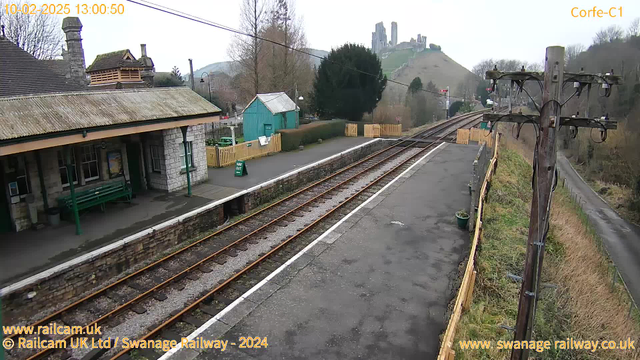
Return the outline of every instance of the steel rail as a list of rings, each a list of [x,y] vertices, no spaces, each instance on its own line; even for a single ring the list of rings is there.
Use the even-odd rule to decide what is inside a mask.
[[[248,220],[272,207],[277,205],[311,188],[321,184],[365,162],[406,142],[411,142],[410,138],[418,136],[429,136],[462,122],[470,117],[476,116],[476,113],[462,115],[449,121],[434,125],[411,137],[402,139],[399,143],[371,154],[363,159],[297,191],[290,195],[238,221],[228,225],[177,251],[153,263],[148,265],[100,290],[85,297],[31,325],[38,326],[57,317],[79,305],[99,295],[133,277],[139,275],[214,236]],[[186,274],[229,249],[302,208],[312,202],[370,170],[419,143],[413,141],[412,143],[343,181],[282,215],[274,219],[227,245],[210,255],[181,271],[164,281],[96,319],[84,327],[86,328],[105,320],[128,308],[136,302],[158,291],[178,279],[183,278]],[[53,349],[45,349],[29,357],[28,360],[36,359],[43,356]],[[68,340],[78,335],[69,335],[62,340]],[[19,336],[18,333],[8,337]]]
[[[353,180],[364,173],[369,171],[410,148],[418,142],[403,148],[388,156],[378,162],[330,188],[268,222],[256,229],[209,255],[190,266],[182,270],[176,274],[135,297],[95,320],[83,327],[88,328],[113,316],[122,311],[127,309],[136,302],[167,286],[177,279],[182,279],[191,271],[220,255],[237,245],[248,238],[273,225],[293,213],[299,211],[310,203],[316,201],[328,193],[345,184]],[[31,356],[27,360],[35,359],[43,356],[54,349],[47,348]],[[71,334],[61,340],[67,340],[79,336],[79,334]]]
[[[350,196],[338,205],[281,243],[259,258],[243,269],[239,271],[209,292],[192,303],[182,310],[142,337],[137,340],[142,341],[146,340],[156,335],[161,331],[172,324],[182,316],[219,291],[234,280],[241,276],[284,246],[301,235],[321,221],[339,209],[359,195],[402,166],[415,158],[434,146],[436,142],[440,141],[455,132],[458,128],[455,128],[428,145],[418,152],[378,177],[358,191]],[[111,360],[117,359],[133,349],[129,348],[121,351],[112,357]]]
[[[408,140],[401,139],[402,141],[390,147],[382,149],[364,158],[353,164],[341,169],[336,172],[305,187],[268,206],[246,216],[233,223],[227,225],[211,234],[152,263],[87,296],[51,314],[40,320],[29,325],[35,327],[53,319],[67,311],[88,300],[103,293],[108,290],[141,273],[183,252],[216,235],[240,224],[263,212],[272,207],[278,205],[287,200],[313,187],[327,181],[336,176],[347,171],[352,168],[361,164],[382,153],[400,145]],[[439,123],[425,130],[421,134],[444,125],[444,123]],[[12,338],[20,336],[20,334],[10,334],[5,337]]]

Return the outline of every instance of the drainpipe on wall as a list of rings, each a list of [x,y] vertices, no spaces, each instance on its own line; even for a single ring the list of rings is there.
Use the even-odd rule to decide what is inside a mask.
[[[72,201],[72,210],[76,227],[76,235],[81,235],[82,233],[79,221],[79,216],[75,194],[72,165],[71,160],[72,159],[71,152],[74,150],[69,146],[65,146],[64,151],[65,156],[68,180],[69,181],[70,193]]]
[[[183,136],[183,140],[185,159],[186,172],[187,182],[187,197],[191,197],[192,195],[191,183],[190,178],[190,171],[189,164],[188,151],[187,136],[188,126],[182,126],[181,129]],[[193,152],[193,147],[192,149],[192,154]]]

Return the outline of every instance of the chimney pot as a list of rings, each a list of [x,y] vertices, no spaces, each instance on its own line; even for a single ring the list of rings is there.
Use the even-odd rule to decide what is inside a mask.
[[[147,56],[146,45],[147,44],[142,44],[140,45],[141,47],[141,57],[145,57]]]

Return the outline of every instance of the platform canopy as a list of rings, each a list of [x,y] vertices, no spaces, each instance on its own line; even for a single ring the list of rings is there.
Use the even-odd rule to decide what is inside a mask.
[[[0,98],[0,156],[15,153],[111,137],[205,123],[219,120],[220,109],[186,87],[156,89],[136,89],[101,91],[87,91],[8,97]]]

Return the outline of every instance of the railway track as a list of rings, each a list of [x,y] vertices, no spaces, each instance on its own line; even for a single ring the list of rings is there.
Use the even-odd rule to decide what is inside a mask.
[[[307,245],[345,214],[357,206],[412,163],[436,143],[419,148],[424,142],[413,140],[437,137],[437,142],[450,136],[456,129],[477,121],[481,114],[472,113],[456,117],[427,129],[409,139],[401,139],[394,145],[376,152],[359,161],[305,187],[284,198],[201,239],[35,322],[30,326],[43,326],[53,322],[59,325],[88,327],[99,326],[103,328],[102,338],[127,336],[143,340],[161,338],[172,340],[184,337],[208,320]],[[19,351],[9,352],[10,359],[33,359],[46,357],[60,359],[84,357],[88,351],[77,350],[44,349],[36,351]],[[148,349],[135,354],[152,360],[162,354]],[[114,349],[105,356],[126,359],[130,357],[127,349],[117,353]],[[49,340],[64,340],[69,342],[75,335],[49,336]],[[31,340],[47,338],[43,336],[32,336]],[[181,297],[176,305],[175,297]],[[137,317],[145,320],[131,320]]]

